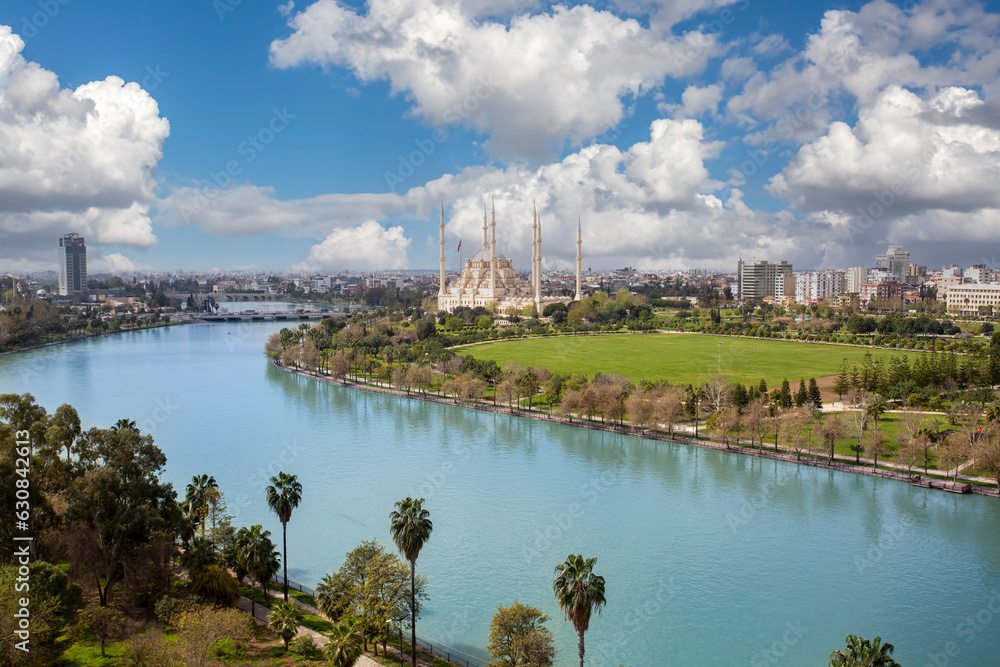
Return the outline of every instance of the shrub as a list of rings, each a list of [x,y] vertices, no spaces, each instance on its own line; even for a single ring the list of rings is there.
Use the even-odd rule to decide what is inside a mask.
[[[289,646],[291,651],[302,656],[307,659],[320,659],[321,653],[314,641],[312,635],[303,635],[292,640]]]
[[[242,644],[231,638],[224,638],[217,642],[214,648],[215,657],[223,661],[244,660],[248,657],[247,650]]]

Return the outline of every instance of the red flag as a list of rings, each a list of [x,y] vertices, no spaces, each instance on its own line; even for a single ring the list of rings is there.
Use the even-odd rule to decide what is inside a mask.
[[[457,252],[460,252],[461,248],[461,244],[462,242],[460,238],[460,240],[457,248]]]

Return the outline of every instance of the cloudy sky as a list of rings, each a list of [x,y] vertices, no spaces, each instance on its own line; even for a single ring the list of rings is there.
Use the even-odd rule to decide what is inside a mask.
[[[575,227],[582,220],[585,267],[735,268],[736,257],[792,261],[798,269],[869,265],[888,242],[904,245],[920,265],[999,263],[1000,212],[1000,5],[960,0],[803,3],[786,0],[619,0],[551,5],[533,0],[378,0],[356,2],[240,0],[4,0],[0,7],[0,273],[55,269],[57,237],[75,231],[87,237],[92,272],[198,268],[330,271],[437,267],[439,205],[446,204],[448,266],[480,244],[483,202],[495,202],[500,250],[528,268],[532,203],[541,215],[546,268],[570,267],[575,254]]]

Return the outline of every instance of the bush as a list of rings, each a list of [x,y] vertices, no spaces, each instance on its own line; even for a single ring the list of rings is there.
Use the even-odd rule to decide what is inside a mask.
[[[304,635],[291,640],[289,647],[290,651],[300,655],[307,659],[320,659],[322,654],[316,645],[311,635]]]
[[[231,638],[224,638],[217,642],[214,648],[215,657],[222,661],[241,660],[245,660],[248,656],[247,650],[242,644]]]

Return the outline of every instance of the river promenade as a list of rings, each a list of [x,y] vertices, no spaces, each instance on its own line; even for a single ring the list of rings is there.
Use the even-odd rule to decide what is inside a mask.
[[[793,450],[783,446],[763,445],[752,445],[743,440],[728,445],[699,437],[687,437],[646,428],[640,429],[629,426],[602,423],[581,417],[573,418],[560,416],[541,408],[510,408],[481,401],[472,401],[440,393],[427,393],[395,389],[380,382],[361,382],[345,378],[337,379],[325,374],[300,368],[288,368],[276,360],[271,360],[275,367],[295,374],[348,388],[484,411],[645,438],[670,442],[817,467],[911,483],[919,477],[891,462],[880,462],[879,466],[887,466],[895,469],[874,468],[874,461],[862,457],[855,463],[855,458],[837,454],[832,461],[824,453],[806,449],[804,457],[793,454]],[[959,475],[959,481],[971,483],[971,493],[1000,498],[1000,489],[984,485],[994,481],[983,477]],[[945,478],[950,471],[928,469],[927,474]],[[686,431],[693,431],[693,425],[679,427]]]

